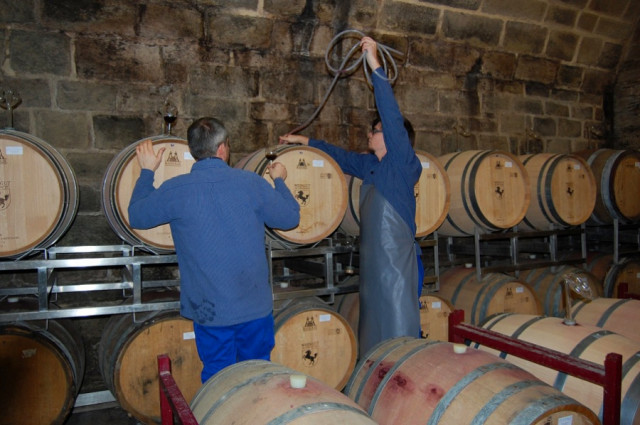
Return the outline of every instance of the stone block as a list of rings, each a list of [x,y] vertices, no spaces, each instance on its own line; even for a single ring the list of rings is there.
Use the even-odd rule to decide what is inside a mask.
[[[11,89],[18,92],[22,102],[14,109],[14,114],[21,109],[30,108],[47,108],[51,107],[52,103],[50,94],[51,90],[49,85],[50,81],[47,79],[34,78],[36,79],[24,78],[12,78],[6,77],[2,79],[2,88]]]
[[[582,133],[582,125],[580,121],[563,118],[559,118],[558,121],[558,129],[557,127],[558,136],[563,137],[581,137]]]
[[[114,111],[116,107],[116,103],[118,88],[116,85],[101,83],[62,80],[58,82],[56,93],[56,103],[60,108],[70,110]]]
[[[300,62],[295,68],[292,67],[286,71],[282,72],[277,70],[269,71],[260,74],[260,79],[261,95],[265,98],[271,101],[293,101],[301,103],[312,103],[323,96],[325,92],[321,92],[316,87],[318,80],[311,78],[299,78],[298,76],[303,75],[314,76],[313,64]]]
[[[567,65],[561,65],[558,70],[557,79],[556,81],[559,86],[564,87],[576,89],[579,88],[582,83],[582,79],[584,70],[582,67],[578,67]]]
[[[515,78],[524,81],[534,81],[547,84],[551,84],[555,79],[558,67],[559,66],[557,62],[546,59],[529,56],[520,56],[518,62],[516,69]]]
[[[570,117],[570,111],[569,106],[559,103],[552,101],[548,101],[544,103],[545,114],[547,115],[563,117]]]
[[[538,100],[526,98],[518,98],[513,100],[513,111],[522,113],[526,114],[539,115],[543,115],[543,102]]]
[[[79,37],[76,41],[75,57],[77,74],[82,78],[91,79],[99,79],[109,81],[128,81],[145,82],[161,84],[164,80],[164,74],[159,47],[155,45],[138,43],[132,40],[126,41],[120,39],[108,38],[100,39],[83,37]]]
[[[577,10],[554,5],[550,5],[549,10],[545,18],[545,22],[567,26],[573,28],[577,19],[578,14]]]
[[[631,37],[633,28],[627,22],[616,19],[607,19],[601,16],[600,16],[594,30],[594,34],[622,41]]]
[[[182,90],[176,91],[170,86],[141,85],[122,85],[118,86],[116,105],[116,110],[131,115],[134,113],[141,113],[145,112],[159,115],[164,104],[168,99],[178,107],[178,120],[180,120],[181,115],[185,113],[185,103]]]
[[[420,113],[432,113],[437,111],[438,93],[435,89],[429,87],[410,85],[397,86],[395,90],[397,102],[401,105],[401,110],[405,113],[419,112]]]
[[[472,133],[493,133],[497,132],[498,128],[498,123],[495,119],[486,117],[478,118],[470,117],[472,118],[463,118],[459,120],[461,125],[465,128]]]
[[[82,212],[87,213],[87,212],[100,213],[102,210],[102,192],[100,184],[79,184],[79,199],[78,212]]]
[[[594,107],[587,105],[576,105],[571,107],[571,117],[577,119],[588,119],[590,120],[594,119]]]
[[[574,90],[570,90],[553,88],[551,91],[551,97],[558,101],[575,102],[578,100],[579,92]]]
[[[526,127],[526,120],[524,114],[513,113],[508,111],[504,113],[500,113],[498,117],[499,127],[499,132],[503,134],[515,135],[516,134],[524,134]]]
[[[138,19],[135,26],[137,35],[154,39],[196,39],[201,36],[202,32],[203,18],[202,14],[193,8],[181,6],[181,3],[176,2],[167,4],[149,3],[141,6],[138,15]]]
[[[620,61],[622,55],[623,45],[605,42],[604,43],[600,56],[597,63],[597,65],[603,68],[612,70],[617,67]]]
[[[253,16],[228,15],[222,14],[213,16],[210,20],[204,24],[207,26],[207,31],[214,43],[219,46],[234,46],[252,49],[267,49],[271,44],[273,20],[271,19]]]
[[[115,149],[120,150],[134,142],[143,138],[147,135],[144,121],[138,116],[127,117],[111,115],[97,115],[93,117],[93,125],[95,141],[95,147],[99,149]]]
[[[606,87],[612,84],[616,76],[611,72],[602,71],[593,69],[585,69],[585,74],[583,82],[582,89],[585,93],[603,94]]]
[[[573,60],[578,40],[578,36],[570,32],[556,31],[552,31],[550,34],[546,49],[546,53],[549,57],[567,61]]]
[[[406,3],[394,2],[392,3],[386,2],[378,14],[380,21],[380,29],[392,31],[400,31],[406,33],[418,33],[423,36],[432,35],[436,33],[440,12],[438,9],[422,5],[418,5]]]
[[[541,53],[545,45],[548,29],[540,25],[520,22],[508,21],[505,27],[505,36],[503,42],[505,49],[519,53],[536,54]]]
[[[439,91],[439,112],[446,114],[472,116],[478,115],[480,109],[478,93],[468,92],[461,92]]]
[[[508,53],[488,51],[482,56],[482,73],[496,79],[511,80],[514,75],[516,67],[516,57],[514,54]]]
[[[376,26],[378,3],[376,0],[354,0],[356,1],[344,2],[338,2],[341,3],[350,3],[348,14],[348,21],[353,28],[375,28]],[[331,21],[335,19],[335,12],[330,15],[332,16]],[[324,4],[330,2],[319,2]]]
[[[510,152],[510,143],[509,138],[505,136],[495,135],[484,135],[482,134],[478,136],[478,141],[477,148],[481,150],[500,150]]]
[[[76,32],[87,34],[117,34],[121,36],[134,36],[138,18],[144,9],[144,6],[139,6],[134,2],[122,1],[118,0],[114,1],[87,0],[83,1],[48,1],[42,2],[42,21],[47,28],[65,31],[72,27]]]
[[[549,85],[544,84],[535,82],[526,82],[525,85],[525,92],[527,96],[546,97],[550,96],[550,89]]]
[[[559,1],[570,6],[573,6],[579,8],[584,8],[589,1],[590,0],[561,0]]]
[[[217,97],[222,97],[240,99],[257,96],[258,90],[258,75],[254,71],[233,66],[221,66],[210,64],[205,64],[191,70],[189,76],[189,93],[194,96]]]
[[[443,145],[442,134],[441,132],[433,132],[417,131],[416,136],[415,149],[418,150],[424,151],[432,155],[437,157],[443,155],[442,148]]]
[[[296,17],[299,19],[315,19],[315,11],[310,7],[306,6],[307,2],[304,0],[264,0],[264,11],[277,16]],[[257,4],[251,9],[257,8]],[[252,3],[258,3],[254,0],[253,0]]]
[[[289,121],[292,115],[291,110],[293,106],[289,104],[279,103],[275,103],[260,101],[254,101],[250,103],[250,118],[263,121]]]
[[[186,102],[188,109],[187,114],[192,117],[202,117],[206,116],[213,117],[220,119],[229,130],[229,125],[236,125],[248,119],[248,105],[244,99],[212,98],[200,96],[187,96]]]
[[[86,113],[72,113],[49,110],[44,110],[36,114],[34,135],[41,137],[46,137],[48,142],[57,147],[62,148],[87,149],[90,145],[90,135],[89,131],[90,123],[89,115]]]
[[[80,151],[72,151],[65,154],[69,163],[74,171],[79,184],[97,189],[101,187],[103,179],[109,164],[115,155],[114,153],[90,151],[78,152]]]
[[[555,119],[547,117],[534,117],[533,122],[533,131],[541,136],[546,137],[557,136],[557,124]]]
[[[478,43],[490,46],[496,46],[499,42],[502,29],[502,24],[501,20],[461,13],[445,11],[442,23],[442,31],[444,36],[451,39],[464,41],[472,43]]]
[[[199,4],[210,6],[220,7],[227,8],[241,8],[253,10],[257,10],[259,0],[199,0]]]
[[[497,80],[499,81],[495,81],[495,87],[496,91],[506,93],[520,95],[524,94],[525,88],[524,90],[525,85],[523,82],[517,81],[501,81]]]
[[[590,32],[593,31],[598,20],[598,16],[592,13],[586,11],[582,11],[578,19],[577,27],[582,30]]]
[[[22,1],[8,0],[0,0],[0,23],[5,24],[17,23],[24,24],[35,23],[35,10],[36,12],[35,0],[26,0]]]
[[[50,74],[60,76],[68,76],[71,72],[71,40],[66,34],[58,33],[50,33],[39,31],[36,32],[16,30],[11,32],[9,43],[10,69],[14,72],[22,77],[26,74]]]
[[[122,241],[112,229],[104,215],[99,213],[93,213],[91,214],[78,214],[73,224],[65,235],[59,240],[58,245],[63,246],[107,245],[120,244]]]
[[[32,125],[31,120],[31,116],[30,112],[26,110],[22,110],[22,111],[18,109],[13,111],[13,129],[27,133],[31,133],[31,129]],[[11,128],[10,123],[10,119],[9,114],[2,111],[4,113],[0,113],[0,128]]]
[[[593,0],[588,4],[588,9],[601,13],[617,17],[622,17],[626,11],[628,2],[627,0]]]
[[[589,65],[596,65],[600,57],[603,46],[603,42],[601,39],[589,37],[584,37],[579,47],[578,54],[576,59],[578,63]]]
[[[482,111],[489,111],[495,113],[502,111],[508,111],[512,110],[512,102],[513,96],[501,92],[491,93],[483,96],[482,103]]]
[[[534,21],[541,21],[545,14],[548,3],[540,0],[524,0],[520,1],[510,0],[485,0],[482,6],[481,11],[487,14],[492,14],[502,16],[507,16]]]
[[[423,3],[436,4],[443,5],[452,8],[472,10],[478,10],[479,6],[480,6],[481,2],[480,0],[419,0]]]

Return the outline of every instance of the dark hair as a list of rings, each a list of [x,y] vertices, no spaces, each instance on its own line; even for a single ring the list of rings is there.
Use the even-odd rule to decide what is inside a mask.
[[[404,126],[409,138],[412,147],[414,147],[415,143],[415,132],[413,127],[410,121],[406,118],[404,118]],[[376,125],[382,121],[378,115],[372,122],[371,125],[371,130],[375,129]]]
[[[223,124],[217,119],[209,117],[204,117],[197,120],[190,125],[187,131],[188,146],[191,154],[196,161],[204,158],[215,157],[219,146],[228,140],[228,133]]]

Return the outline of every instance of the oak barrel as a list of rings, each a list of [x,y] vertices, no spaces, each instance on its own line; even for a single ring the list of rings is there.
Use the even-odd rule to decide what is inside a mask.
[[[312,425],[330,425],[339,424],[362,425],[375,425],[374,421],[355,403],[336,389],[319,380],[279,364],[260,360],[247,360],[227,367],[208,379],[195,396],[190,407],[198,423],[202,425],[277,425],[281,424]],[[306,379],[305,385],[291,385],[292,377]]]
[[[573,317],[578,324],[600,327],[611,331],[626,337],[636,342],[640,343],[640,330],[637,326],[640,322],[640,300],[634,299],[602,298],[597,298],[590,301],[579,301],[573,305]]]
[[[85,364],[85,352],[82,338],[72,322],[65,320],[40,321],[0,324],[0,375],[3,383],[0,387],[0,408],[2,412],[1,424],[59,425],[63,424],[72,410],[83,379]]]
[[[640,391],[640,344],[627,338],[604,329],[586,325],[570,326],[564,324],[562,318],[536,316],[521,314],[501,314],[488,319],[481,327],[525,341],[529,342],[602,365],[607,354],[613,352],[622,354],[622,384],[621,425],[640,424]],[[603,395],[603,388],[589,382],[517,357],[501,353],[501,357],[530,372],[535,376],[598,413],[602,421]],[[497,351],[483,347],[482,349],[493,353]]]
[[[565,276],[572,275],[579,275],[584,278],[590,289],[593,297],[598,297],[602,295],[602,284],[594,275],[581,268],[568,265],[530,269],[521,272],[520,277],[533,288],[542,304],[543,308],[542,313],[549,316],[558,317],[565,317],[566,309],[563,289]],[[582,298],[571,290],[570,293],[570,299],[574,302]]]
[[[51,145],[32,135],[4,128],[0,133],[0,258],[19,258],[29,255],[33,250],[52,246],[68,230],[76,216],[78,205],[78,187],[74,173],[66,159]]]
[[[450,198],[450,185],[447,173],[436,157],[424,151],[416,150],[415,152],[422,165],[422,171],[419,179],[414,188],[414,192],[416,203],[416,214],[415,218],[416,228],[416,237],[420,238],[435,232],[445,219],[449,210]],[[348,194],[348,206],[339,228],[348,235],[355,236],[359,235],[360,216],[359,211],[359,197],[362,180],[353,176],[347,175]]]
[[[136,158],[136,146],[144,140],[151,140],[156,153],[160,148],[166,148],[161,164],[155,172],[154,187],[159,187],[164,181],[179,175],[189,173],[195,161],[191,155],[186,140],[168,135],[159,135],[145,138],[133,143],[118,153],[109,164],[103,178],[102,187],[102,207],[109,224],[116,234],[124,241],[134,246],[140,246],[146,250],[155,253],[172,253],[175,249],[169,225],[165,224],[151,229],[133,229],[130,225],[128,217],[128,207],[130,199],[141,169]]]
[[[347,203],[347,189],[345,176],[336,162],[327,154],[318,149],[308,146],[286,145],[280,145],[273,149],[277,154],[276,161],[282,163],[287,168],[287,176],[285,183],[300,205],[300,224],[291,230],[267,229],[267,236],[284,244],[305,245],[317,242],[331,235],[338,227],[345,214]],[[266,172],[269,161],[265,156],[266,149],[261,149],[240,160],[234,167],[252,171],[264,177],[269,183],[274,184]]]
[[[632,257],[621,258],[615,264],[613,255],[608,253],[591,253],[587,258],[587,269],[595,276],[602,281],[603,289],[603,297],[618,298],[620,283],[627,283],[627,289],[630,294],[640,295],[640,261]]]
[[[440,273],[440,289],[438,294],[449,301],[455,308],[464,310],[466,319],[469,323],[476,324],[493,314],[507,312],[514,312],[530,314],[540,314],[542,308],[537,295],[531,286],[525,282],[512,276],[501,273],[487,273],[478,282],[475,268],[467,268],[459,266],[448,269]]]
[[[524,166],[517,157],[507,152],[496,150],[472,150],[446,154],[437,159],[442,163],[450,180],[451,192],[449,212],[446,219],[438,229],[439,234],[447,236],[473,236],[477,228],[480,234],[510,228],[520,223],[525,216],[530,202],[530,187],[529,178]]]
[[[558,424],[562,423],[581,424],[599,424],[598,419],[589,409],[539,380],[529,373],[495,356],[476,349],[464,347],[463,352],[457,352],[452,343],[427,341],[423,339],[395,338],[381,343],[372,349],[359,363],[345,390],[346,394],[364,408],[379,425],[458,424]],[[562,417],[565,422],[559,422]]]
[[[596,185],[593,173],[585,160],[579,156],[568,154],[541,153],[519,156],[529,176],[531,192],[531,201],[525,217],[522,224],[526,227],[537,230],[549,230],[553,228],[562,228],[580,225],[588,220],[594,209],[596,200]]]
[[[158,354],[166,354],[172,359],[172,373],[185,399],[189,402],[201,386],[201,374],[202,367],[196,347],[192,321],[182,318],[177,311],[168,310],[140,313],[136,313],[135,317],[131,314],[114,315],[107,321],[99,346],[99,359],[100,371],[107,386],[123,409],[144,424],[160,423],[159,385],[158,380],[157,358]]]
[[[599,149],[594,151],[584,151],[576,153],[586,159],[596,179],[597,195],[594,210],[589,221],[593,224],[600,225],[612,223],[614,219],[618,219],[621,223],[634,223],[640,220],[640,178],[640,152],[631,150]]]
[[[314,377],[339,390],[343,388],[352,372],[355,365],[358,349],[355,334],[347,320],[334,310],[320,301],[312,299],[299,299],[283,309],[274,317],[275,331],[275,346],[271,353],[271,360],[300,372]]]

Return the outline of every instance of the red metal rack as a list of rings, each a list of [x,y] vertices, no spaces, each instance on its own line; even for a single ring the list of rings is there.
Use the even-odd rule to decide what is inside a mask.
[[[588,381],[603,387],[603,425],[620,425],[620,419],[622,367],[622,355],[615,353],[608,353],[603,365],[570,356],[566,354],[507,336],[493,331],[477,327],[463,322],[464,310],[454,310],[449,317],[449,341],[453,343],[464,343],[466,339],[483,345],[568,374]]]
[[[158,362],[159,380],[159,388],[161,415],[161,425],[173,425],[176,423],[184,425],[198,425],[189,405],[181,392],[171,373],[171,361],[167,354],[162,354],[157,357]]]

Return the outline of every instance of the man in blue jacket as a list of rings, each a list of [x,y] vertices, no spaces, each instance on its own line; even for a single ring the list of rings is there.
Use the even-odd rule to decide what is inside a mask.
[[[193,320],[197,349],[203,363],[202,382],[223,368],[238,361],[253,359],[269,360],[274,341],[273,303],[264,244],[264,226],[283,229],[294,228],[299,222],[299,205],[284,183],[288,172],[282,163],[275,162],[267,168],[275,188],[257,173],[229,167],[230,144],[227,131],[221,122],[209,117],[196,120],[188,129],[188,143],[190,152],[196,161],[189,173],[167,180],[156,190],[153,185],[154,175],[162,160],[164,148],[155,153],[151,141],[142,141],[135,150],[142,171],[133,191],[128,210],[130,225],[134,228],[145,229],[169,223],[177,255],[181,281],[180,309],[183,316]]]
[[[416,225],[415,220],[416,207],[414,189],[422,170],[421,164],[413,149],[407,129],[414,131],[401,114],[390,84],[378,60],[376,42],[369,37],[362,37],[361,46],[372,72],[372,86],[380,119],[375,120],[368,135],[369,154],[350,152],[325,142],[294,134],[281,136],[280,143],[299,143],[318,148],[332,156],[345,172],[363,180],[360,195],[360,289],[359,346],[361,355],[366,353],[377,344],[387,339],[402,336],[420,337],[420,321],[418,295],[420,268],[419,247],[415,242]]]

